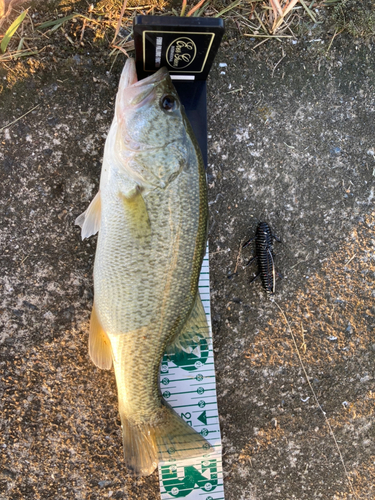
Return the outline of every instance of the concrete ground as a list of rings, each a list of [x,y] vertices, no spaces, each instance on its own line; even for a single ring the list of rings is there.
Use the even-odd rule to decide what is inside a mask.
[[[217,386],[223,446],[223,461],[226,500],[253,500],[374,499],[375,491],[374,357],[375,353],[375,213],[374,209],[375,155],[375,44],[337,37],[327,55],[328,44],[317,40],[269,42],[253,50],[255,42],[227,38],[216,58],[208,84],[210,244],[211,293]],[[46,64],[35,59],[0,70],[3,87],[0,96],[1,221],[0,446],[0,500],[68,499],[90,500],[107,498],[153,500],[159,498],[158,475],[134,480],[124,468],[114,373],[97,370],[87,354],[88,321],[92,303],[92,269],[96,238],[82,242],[74,220],[87,206],[97,189],[104,141],[111,122],[121,63],[109,74],[110,62],[94,52],[75,55],[63,48]],[[240,251],[241,243],[253,235],[259,221],[267,221],[283,243],[275,243],[275,256],[278,272],[275,300],[268,299],[260,281],[249,284],[257,265],[243,267],[254,251],[251,246]],[[5,125],[36,107],[13,125]]]

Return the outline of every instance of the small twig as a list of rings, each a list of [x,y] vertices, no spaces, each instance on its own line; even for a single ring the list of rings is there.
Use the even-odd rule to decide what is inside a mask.
[[[255,49],[261,45],[266,42],[271,38],[277,38],[275,37],[266,37],[266,38],[252,48],[253,51],[255,51]]]
[[[268,33],[268,31],[264,24],[263,23],[261,19],[255,9],[254,13],[263,29],[265,33]]]
[[[324,417],[324,418],[334,442],[342,464],[349,486],[354,498],[358,500],[358,498],[354,490],[353,485],[348,473],[341,451],[335,436],[332,428],[326,415],[319,402],[315,392],[310,381],[301,356],[299,350],[295,337],[291,328],[290,324],[283,311],[276,301],[274,301],[275,305],[277,306],[281,313],[286,323],[292,338],[299,360],[301,366],[308,384],[318,407],[321,411]]]
[[[0,127],[0,132],[14,124],[30,113],[38,107],[41,105],[39,104],[38,104],[24,114],[18,118],[11,122],[1,128]]]
[[[346,263],[344,266],[345,268],[356,256],[356,252]]]
[[[225,93],[227,94],[235,93],[237,92],[241,92],[243,91],[243,87],[241,86],[240,88],[228,91],[228,92]]]
[[[20,265],[22,265],[27,259],[30,255],[29,253],[28,256],[27,254],[25,258],[24,256],[24,258],[21,262]]]
[[[27,16],[31,25],[32,30],[33,34],[35,30],[34,29],[34,24],[31,16],[27,10]],[[22,24],[22,28],[23,30],[23,26]]]
[[[75,43],[67,33],[64,33],[65,38],[70,42],[68,43],[71,43],[74,47],[75,45]]]
[[[327,55],[331,47],[334,40],[337,35],[341,34],[344,29],[343,29],[339,31],[335,30],[335,32],[330,42],[326,52],[325,55]]]
[[[304,335],[304,331],[303,326],[301,321],[301,332],[303,341],[301,345],[301,350],[302,348],[304,355],[306,352],[307,347],[306,344]]]
[[[244,33],[243,35],[245,36],[257,38],[277,39],[284,38],[296,38],[290,35],[270,35],[254,34],[250,34]]]
[[[290,269],[292,269],[299,265],[299,264],[304,263],[308,261],[308,259],[304,260],[298,262],[294,265],[289,268]]]
[[[235,269],[233,273],[234,274],[236,274],[238,266],[240,263],[242,256],[242,251],[243,245],[245,241],[246,238],[243,238],[240,243],[240,244],[236,260],[236,264]]]
[[[82,43],[84,35],[86,24],[87,23],[86,19],[84,19],[82,28],[80,38],[80,42]]]
[[[284,58],[285,58],[286,54],[285,55],[283,48],[282,50],[282,54],[283,54],[280,60],[277,62],[272,71],[271,78],[273,78],[274,73],[277,67]]]

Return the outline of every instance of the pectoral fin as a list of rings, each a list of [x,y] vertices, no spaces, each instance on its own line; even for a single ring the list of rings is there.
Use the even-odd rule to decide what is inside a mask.
[[[125,194],[127,195],[122,194],[123,205],[126,212],[127,212],[130,228],[131,236],[138,238],[150,237],[151,233],[151,227],[147,209],[144,199],[141,192],[141,190],[138,186]]]
[[[81,233],[82,239],[87,238],[97,233],[100,227],[101,213],[101,203],[100,190],[98,192],[90,204],[86,211],[76,218],[75,224],[81,226]]]
[[[95,305],[93,305],[90,321],[89,348],[89,354],[91,359],[96,366],[102,369],[110,369],[112,366],[112,349],[110,340],[101,325],[95,309]]]
[[[199,291],[196,296],[195,302],[191,313],[179,335],[167,346],[166,351],[169,354],[173,354],[183,350],[187,351],[191,350],[192,346],[196,346],[203,338],[207,343],[209,339],[209,330],[207,321],[201,298],[200,298]]]

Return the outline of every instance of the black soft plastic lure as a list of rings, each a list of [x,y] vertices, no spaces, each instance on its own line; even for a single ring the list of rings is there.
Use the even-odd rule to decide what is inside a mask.
[[[245,265],[249,265],[256,260],[258,260],[258,274],[252,279],[250,283],[256,280],[260,276],[264,287],[268,295],[274,295],[275,291],[276,271],[274,263],[273,246],[272,244],[274,239],[281,242],[279,238],[273,234],[268,224],[264,222],[260,222],[257,227],[255,236],[246,242],[243,246],[244,248],[255,239],[256,251],[256,255]]]

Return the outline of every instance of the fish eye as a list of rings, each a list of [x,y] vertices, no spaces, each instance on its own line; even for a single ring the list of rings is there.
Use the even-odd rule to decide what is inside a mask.
[[[177,108],[175,107],[177,106],[175,97],[172,95],[164,95],[161,99],[160,103],[163,110],[168,112],[172,111]]]

